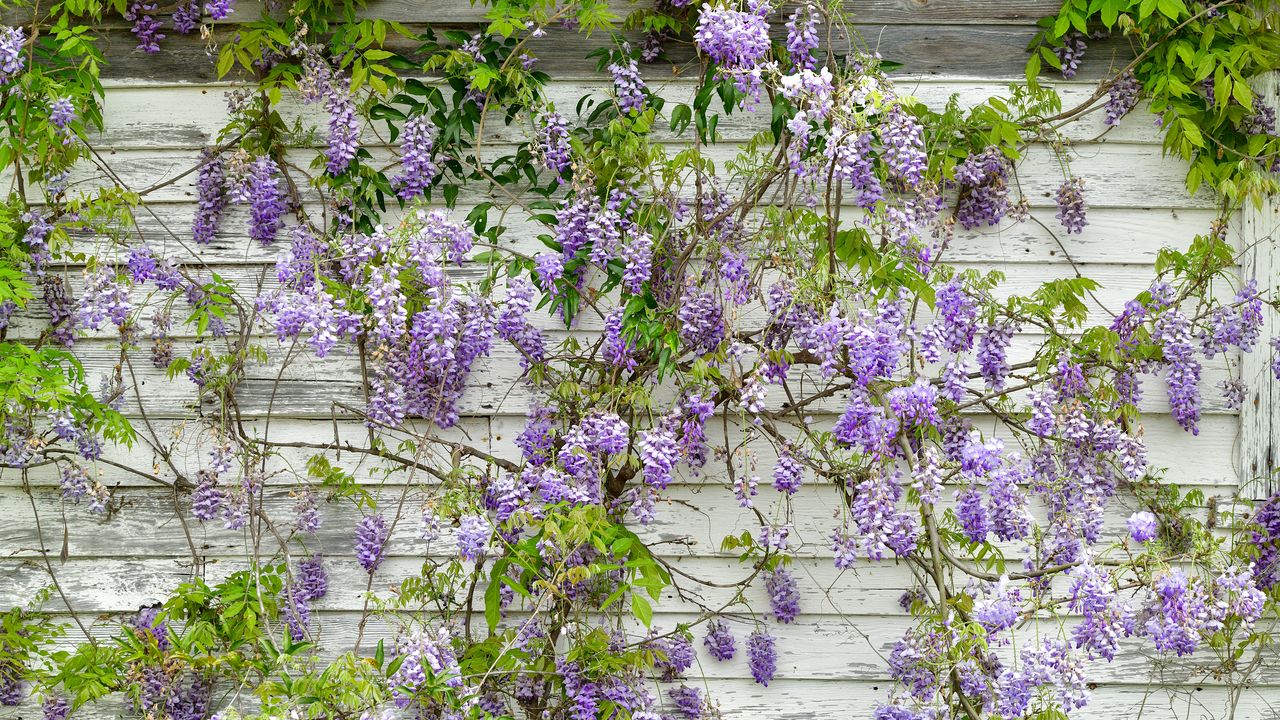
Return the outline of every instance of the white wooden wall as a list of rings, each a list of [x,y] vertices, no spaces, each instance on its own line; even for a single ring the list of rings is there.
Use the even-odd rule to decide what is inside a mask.
[[[126,502],[122,512],[106,521],[61,502],[53,474],[34,471],[29,500],[15,471],[0,472],[0,608],[23,602],[49,579],[41,555],[48,557],[73,608],[103,632],[111,632],[108,616],[134,610],[146,599],[161,598],[195,572],[216,579],[237,568],[247,549],[244,535],[192,523],[190,540],[175,517],[172,490],[101,464],[99,475]],[[1025,293],[1046,279],[1081,273],[1104,283],[1098,299],[1113,311],[1148,285],[1156,252],[1164,246],[1184,247],[1214,216],[1208,195],[1186,196],[1180,163],[1163,159],[1152,117],[1140,111],[1107,133],[1097,112],[1071,127],[1076,173],[1086,178],[1090,225],[1082,235],[1053,237],[1033,222],[957,237],[950,260],[1006,271],[1008,288]],[[780,654],[778,679],[766,689],[754,684],[742,659],[724,665],[701,657],[707,685],[728,718],[864,718],[889,687],[881,658],[909,623],[896,602],[910,578],[905,568],[886,562],[843,573],[834,570],[826,543],[835,496],[829,488],[808,486],[794,501],[796,531],[805,544],[799,566],[803,614],[793,626],[773,626]],[[850,2],[868,40],[888,58],[908,60],[898,87],[937,106],[954,92],[971,102],[998,92],[1019,73],[1034,19],[1057,8],[1052,0]],[[223,86],[209,81],[212,69],[195,42],[165,41],[166,54],[154,59],[130,53],[128,37],[113,33],[105,131],[92,142],[126,184],[139,189],[188,171],[224,121]],[[1218,401],[1215,386],[1228,370],[1220,359],[1205,372],[1206,412],[1198,439],[1183,433],[1165,413],[1162,384],[1147,382],[1144,427],[1153,465],[1167,467],[1166,481],[1197,488],[1226,508],[1241,481],[1241,418]],[[1162,669],[1131,652],[1110,665],[1094,664],[1095,700],[1081,717],[1227,717],[1233,696],[1222,684],[1200,673]],[[674,486],[669,495],[688,503],[665,506],[647,536],[671,542],[663,546],[681,569],[698,576],[725,581],[741,573],[734,560],[716,551],[723,535],[754,528],[715,476]],[[358,362],[348,353],[322,361],[304,360],[286,369],[274,400],[273,439],[314,439],[338,433],[359,443],[364,431],[355,421],[332,422],[333,403],[358,399]],[[515,456],[512,440],[522,427],[528,398],[521,389],[507,393],[520,374],[514,353],[499,350],[473,377],[462,430],[496,454]],[[330,594],[320,604],[321,643],[336,650],[349,646],[366,581],[350,553],[355,513],[351,508],[326,507],[324,528],[309,549],[323,551],[331,574]],[[136,365],[140,394],[161,435],[174,437],[180,460],[192,470],[207,456],[188,417],[194,395],[185,378],[170,382],[143,360]],[[217,243],[198,250],[201,259],[251,292],[280,245],[264,250],[247,239],[244,210],[235,209]],[[138,216],[144,236],[157,248],[173,248],[162,227],[187,229],[193,209],[194,175],[187,175],[150,198],[154,215]],[[1052,194],[1063,178],[1050,153],[1037,148],[1018,171],[1036,217],[1056,230]],[[371,12],[416,21],[446,17],[458,23],[475,22],[480,11],[455,0],[384,0]],[[416,568],[427,548],[410,521],[398,531],[374,587],[385,589]],[[564,108],[584,90],[603,87],[602,79],[566,53],[547,61]],[[251,369],[240,402],[250,428],[263,427],[268,389],[280,378],[278,365]],[[1236,718],[1271,717],[1280,701],[1280,678],[1271,673],[1237,697]],[[91,374],[106,372],[117,352],[106,336],[79,345]],[[148,451],[116,449],[109,456],[172,478]],[[267,512],[287,516],[293,503],[287,483],[267,489]],[[694,616],[670,597],[659,608],[655,623],[668,628]],[[744,139],[760,126],[735,115],[721,123],[727,141]],[[1087,81],[1059,84],[1066,106],[1090,94],[1093,85]],[[1110,44],[1093,47],[1088,64],[1094,72],[1112,66]],[[1270,233],[1275,219],[1251,216],[1253,238]],[[658,65],[650,74],[679,91],[668,65]],[[1119,523],[1133,504],[1119,497],[1111,515]],[[32,333],[34,324],[16,323],[13,334]],[[1036,340],[1030,337],[1018,341],[1024,355]],[[768,603],[760,588],[757,609]],[[48,609],[66,612],[56,599]]]

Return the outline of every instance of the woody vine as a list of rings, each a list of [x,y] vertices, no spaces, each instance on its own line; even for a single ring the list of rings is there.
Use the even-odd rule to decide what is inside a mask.
[[[62,512],[99,513],[108,524],[131,512],[104,478],[123,475],[169,494],[197,570],[171,596],[124,619],[70,616],[56,556],[41,550],[47,589],[0,623],[0,705],[41,708],[47,720],[117,708],[145,718],[702,718],[720,714],[693,666],[744,658],[757,684],[779,678],[777,628],[804,615],[795,558],[825,555],[840,570],[896,565],[912,580],[899,601],[910,628],[883,657],[892,685],[863,715],[883,719],[1061,717],[1087,705],[1092,672],[1126,654],[1154,654],[1242,688],[1273,659],[1280,542],[1280,499],[1207,520],[1199,497],[1165,482],[1143,443],[1143,413],[1169,413],[1193,443],[1205,404],[1233,409],[1245,401],[1241,354],[1280,352],[1262,328],[1276,305],[1274,277],[1240,277],[1230,223],[1239,208],[1274,195],[1280,155],[1273,100],[1253,90],[1280,62],[1276,5],[1261,1],[1069,0],[1032,40],[1025,80],[974,106],[927,107],[893,82],[894,62],[870,52],[853,28],[857,4],[663,2],[622,15],[596,0],[492,2],[479,33],[377,20],[377,5],[308,0],[235,8],[235,0],[179,3],[67,0],[15,8],[21,20],[0,29],[0,151],[8,192],[0,213],[4,477],[26,488],[39,538],[55,531],[30,478],[56,472]],[[1219,217],[1187,246],[1161,251],[1147,289],[1118,308],[1101,307],[1098,283],[1077,273],[1012,293],[1001,276],[949,261],[954,234],[1035,222],[1064,239],[1088,226],[1089,179],[1072,173],[1071,123],[1098,112],[1114,127],[1145,102],[1162,128],[1165,151],[1186,160],[1186,191],[1214,196]],[[101,35],[123,18],[144,54],[164,53],[173,36],[200,32],[228,92],[226,126],[189,169],[150,187],[130,187],[92,144],[102,120]],[[725,537],[719,551],[740,561],[734,582],[702,578],[671,563],[651,527],[682,508],[672,488],[691,481],[730,498],[756,530]],[[351,368],[356,397],[313,383],[331,417],[363,427],[350,437],[282,433],[281,379],[301,363]],[[314,609],[334,588],[325,567],[336,552],[357,560],[364,610],[335,645]],[[477,393],[499,393],[530,408],[510,453],[465,432]],[[1066,108],[1051,81],[1089,66],[1088,44],[1110,35],[1131,49],[1082,104]],[[275,273],[246,283],[203,259],[202,248],[231,237],[227,223],[246,222],[249,249],[274,255]],[[558,101],[538,53],[555,46],[584,49],[600,73],[599,89]],[[1063,172],[1052,219],[1019,192],[1019,167],[1032,145],[1053,147]],[[178,441],[150,413],[140,378],[157,369],[196,404]],[[204,531],[239,533],[250,553],[221,580],[203,574],[194,537]],[[198,204],[188,226],[164,223],[152,199],[170,184],[193,180]],[[821,537],[806,532],[809,493],[836,498]],[[101,379],[82,365],[81,347],[110,340],[114,359]],[[654,607],[674,594],[694,619],[660,628]],[[424,550],[414,568],[384,562],[404,542]],[[686,81],[670,84],[642,67],[674,66]],[[727,142],[721,125],[751,128],[746,143]],[[1226,376],[1210,385],[1206,365],[1225,358]],[[286,512],[266,498],[283,487],[294,500]],[[504,387],[475,381],[518,367]]]

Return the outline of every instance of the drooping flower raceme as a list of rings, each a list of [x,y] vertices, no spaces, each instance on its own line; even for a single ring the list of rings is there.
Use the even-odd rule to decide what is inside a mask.
[[[924,150],[923,129],[914,116],[896,104],[889,112],[885,121],[879,125],[881,142],[884,149],[883,157],[885,162],[893,172],[895,177],[908,187],[914,188],[919,185],[928,166],[928,159]]]
[[[222,20],[229,16],[234,8],[236,0],[209,0],[204,7],[213,20]]]
[[[799,70],[814,70],[817,64],[813,52],[819,45],[819,39],[817,30],[818,20],[817,14],[807,5],[800,5],[792,14],[786,23],[787,33],[786,45],[790,59],[795,68]]]
[[[194,240],[199,244],[208,244],[213,240],[218,230],[222,214],[228,202],[224,166],[221,156],[209,149],[204,149],[202,153],[202,159],[198,170],[197,189],[197,207],[192,229]]]
[[[252,164],[244,192],[248,196],[250,205],[250,237],[264,245],[268,245],[273,242],[283,222],[283,215],[286,209],[284,193],[280,186],[279,167],[273,159],[263,156]]]
[[[149,54],[160,52],[159,40],[166,38],[164,34],[159,32],[162,26],[159,20],[154,17],[158,7],[155,3],[144,0],[133,0],[127,8],[124,14],[125,19],[134,23],[131,30],[138,42],[137,49]]]
[[[23,70],[25,63],[24,45],[26,40],[24,28],[20,27],[14,27],[0,26],[0,83],[7,82]]]
[[[562,177],[572,164],[571,148],[569,142],[569,132],[564,117],[557,112],[547,111],[538,120],[538,134],[541,152],[540,156],[545,167]]]
[[[694,39],[699,51],[707,55],[716,64],[719,75],[733,78],[737,90],[745,96],[743,102],[753,103],[760,98],[762,75],[761,63],[770,50],[769,26],[765,18],[770,11],[769,3],[761,1],[746,11],[731,8],[725,5],[706,5],[701,11]],[[796,53],[801,53],[803,44],[808,42],[807,38],[794,37]],[[807,29],[802,27],[798,31],[802,33]]]
[[[366,572],[372,573],[381,564],[388,537],[388,529],[385,517],[376,514],[363,517],[359,522],[356,529],[355,552],[357,559]]]
[[[728,661],[734,657],[736,650],[736,644],[733,636],[727,624],[721,620],[714,620],[708,623],[704,644],[713,658],[719,661]]]
[[[1104,122],[1110,126],[1117,125],[1124,116],[1131,112],[1138,102],[1141,86],[1132,72],[1125,72],[1118,76],[1108,88],[1108,100],[1105,107],[1106,116]]]
[[[1083,177],[1071,177],[1062,184],[1057,192],[1056,201],[1058,209],[1057,218],[1062,224],[1068,234],[1080,233],[1087,224],[1085,203],[1083,191],[1084,185]]]
[[[432,158],[436,129],[425,116],[416,116],[406,120],[402,129],[401,144],[401,161],[402,171],[393,179],[393,185],[398,187],[397,194],[405,200],[422,195],[435,179],[438,169]]]
[[[609,65],[609,69],[613,75],[615,92],[620,110],[624,113],[643,111],[645,104],[645,94],[646,86],[639,74],[638,66],[635,60],[629,57],[625,57]]]
[[[798,617],[800,611],[799,602],[800,597],[795,578],[790,572],[784,569],[778,569],[766,576],[766,589],[769,595],[773,615],[780,623],[790,623]]]
[[[767,686],[776,674],[777,668],[777,655],[774,638],[763,630],[757,630],[749,636],[747,644],[748,663],[754,680],[761,685]]]
[[[201,19],[201,0],[184,0],[174,11],[172,17],[172,25],[180,34],[188,34],[195,30]]]
[[[1133,540],[1140,543],[1144,543],[1156,537],[1158,526],[1157,517],[1149,511],[1140,511],[1130,516],[1127,521],[1127,527]]]
[[[1087,46],[1081,33],[1073,32],[1064,37],[1062,46],[1053,49],[1061,65],[1061,72],[1064,78],[1070,79],[1075,76],[1083,59]]]

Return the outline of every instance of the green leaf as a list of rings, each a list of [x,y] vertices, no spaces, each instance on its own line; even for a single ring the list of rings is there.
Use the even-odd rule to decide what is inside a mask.
[[[493,633],[501,617],[501,589],[502,579],[511,561],[506,558],[502,558],[496,562],[490,574],[490,582],[485,593],[485,615],[490,633]]]
[[[644,624],[646,628],[651,627],[653,612],[651,604],[642,596],[634,593],[631,598],[631,609],[634,616]]]
[[[678,134],[683,133],[690,123],[693,115],[692,110],[688,105],[682,104],[677,104],[672,110],[670,121],[670,127],[672,131]]]

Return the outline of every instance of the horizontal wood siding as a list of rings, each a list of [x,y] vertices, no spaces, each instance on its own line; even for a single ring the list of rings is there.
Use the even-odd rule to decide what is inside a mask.
[[[157,454],[145,446],[111,449],[95,470],[124,505],[118,514],[103,519],[60,499],[52,469],[33,469],[25,484],[13,470],[0,473],[0,608],[23,602],[49,581],[42,559],[48,556],[71,608],[86,615],[94,632],[110,632],[109,618],[164,595],[196,572],[214,580],[237,568],[248,551],[245,535],[190,520],[186,495]],[[1019,181],[1044,226],[1028,223],[957,235],[949,260],[1007,273],[1006,291],[1027,292],[1044,280],[1080,273],[1103,282],[1091,320],[1101,323],[1150,282],[1155,254],[1164,246],[1184,247],[1214,217],[1212,198],[1184,192],[1182,164],[1162,157],[1153,117],[1141,110],[1111,130],[1096,112],[1066,129],[1091,208],[1088,229],[1076,237],[1057,232],[1052,195],[1064,178],[1049,150],[1035,147],[1019,169]],[[827,543],[836,496],[831,488],[809,485],[790,504],[787,519],[796,525],[803,615],[795,625],[770,627],[779,640],[779,677],[766,690],[754,684],[742,659],[722,665],[700,653],[697,669],[725,716],[733,720],[867,717],[890,688],[882,657],[909,623],[896,602],[912,578],[903,565],[882,561],[846,573],[834,569]],[[123,25],[106,33],[106,128],[91,141],[122,180],[135,190],[169,183],[151,194],[138,228],[158,250],[175,248],[166,231],[187,232],[194,207],[194,161],[223,124],[225,84],[216,79],[207,43],[195,37],[171,36],[156,57],[136,52]],[[968,105],[1004,91],[1007,79],[1021,77],[1035,20],[1058,9],[1059,0],[872,0],[847,3],[861,37],[888,59],[903,63],[898,89],[937,107],[955,93]],[[303,357],[281,372],[279,362],[289,348],[264,337],[274,364],[251,369],[238,397],[247,430],[286,443],[361,441],[366,431],[333,403],[360,403],[359,362],[347,351],[322,361]],[[1280,678],[1271,674],[1237,698],[1209,673],[1166,668],[1137,651],[1110,663],[1091,664],[1095,703],[1074,718],[1223,718],[1234,701],[1238,718],[1266,717],[1280,697]],[[1230,519],[1232,497],[1242,477],[1257,473],[1259,461],[1240,458],[1240,416],[1221,402],[1214,385],[1227,375],[1222,361],[1207,363],[1203,389],[1207,409],[1200,436],[1193,440],[1168,417],[1162,381],[1147,381],[1144,429],[1153,465],[1169,468],[1164,481],[1200,489],[1208,499],[1203,514]],[[723,535],[756,529],[719,476],[683,477],[659,508],[658,522],[640,531],[683,573],[721,583],[741,578],[742,567],[718,549]],[[497,347],[477,371],[462,405],[463,422],[442,436],[462,434],[492,453],[512,457],[529,401],[515,353]],[[356,615],[363,606],[364,575],[351,556],[351,534],[359,514],[348,505],[325,507],[323,529],[305,548],[326,554],[331,592],[318,606],[323,644],[333,652],[351,645]],[[130,369],[139,383],[126,393],[125,410],[137,418],[144,407],[158,441],[182,468],[199,468],[208,452],[188,417],[201,411],[185,378],[168,381],[141,356]],[[231,210],[217,242],[197,250],[197,261],[233,280],[247,297],[274,283],[274,259],[284,243],[266,249],[248,240],[244,209]],[[591,41],[559,33],[534,50],[556,82],[551,95],[567,109],[584,93],[602,93],[607,85],[584,56]],[[417,538],[416,498],[396,530],[374,587],[380,592],[417,570],[424,555],[449,552],[450,534],[431,546]],[[377,0],[365,13],[413,24],[443,18],[460,27],[478,27],[485,9],[462,0]],[[275,460],[264,499],[268,514],[287,519],[295,497],[298,470],[312,450],[291,447]],[[1081,81],[1059,83],[1067,106],[1093,92],[1088,82],[1130,55],[1123,41],[1092,41]],[[687,51],[673,45],[671,59],[644,69],[670,95],[687,92],[698,72]],[[765,125],[756,116],[733,114],[720,124],[724,143],[710,151],[721,161]],[[91,375],[105,373],[118,361],[108,333],[83,341],[78,349]],[[403,477],[374,478],[367,458],[346,452],[340,462],[381,496],[399,496]],[[666,628],[693,618],[696,607],[669,595],[657,606],[656,624]],[[494,157],[530,136],[527,126],[494,127],[489,153]],[[516,222],[505,240],[514,248],[535,248],[534,227]],[[1107,533],[1117,533],[1134,502],[1121,496],[1109,513]],[[256,13],[256,4],[242,0],[235,16],[215,29],[215,39]],[[830,423],[843,404],[839,396],[812,409],[816,422]],[[286,102],[285,116],[322,123],[318,110]],[[10,337],[32,337],[39,324],[15,320]],[[1014,353],[1026,357],[1039,338],[1028,334],[1016,340]],[[701,587],[703,603],[727,601],[722,588]],[[756,613],[767,604],[762,587],[750,590]],[[739,607],[735,619],[740,632],[753,617]],[[994,419],[974,414],[977,426],[991,432]],[[307,165],[315,151],[299,148],[295,158]],[[764,507],[772,507],[772,489],[762,482]],[[112,715],[106,703],[82,717]],[[1011,564],[1023,553],[1012,545],[1004,549]],[[377,159],[391,161],[392,150],[374,147]],[[774,458],[761,450],[762,477]],[[386,637],[387,628],[374,624],[371,638]],[[1254,270],[1276,260],[1255,255]],[[86,172],[77,179],[92,184],[102,179]],[[125,472],[123,466],[142,467],[148,476]],[[589,318],[580,333],[599,329]],[[59,598],[48,609],[67,612]],[[62,268],[74,283],[77,268]]]

